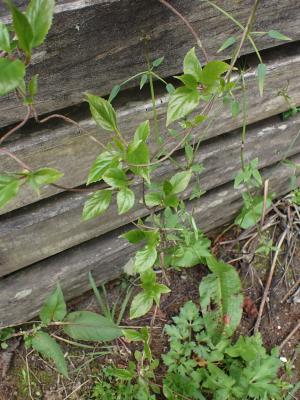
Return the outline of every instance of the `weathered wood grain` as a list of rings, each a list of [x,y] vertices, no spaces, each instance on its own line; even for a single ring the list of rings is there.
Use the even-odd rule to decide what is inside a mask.
[[[0,280],[0,328],[25,322],[37,315],[44,300],[59,280],[67,300],[69,300],[82,294],[90,289],[88,281],[88,272],[92,271],[94,278],[98,284],[107,281],[120,275],[123,267],[134,251],[134,247],[129,245],[118,236],[132,227],[127,226],[54,256]],[[242,205],[241,191],[233,189],[233,185],[230,183],[216,189],[211,190],[199,200],[195,200],[189,203],[188,207],[194,210],[194,215],[203,231],[208,232],[227,223],[232,220]],[[291,169],[281,164],[263,170],[264,178],[270,177],[270,190],[275,191],[279,196],[289,191],[289,184]],[[300,162],[300,155],[293,158],[294,162]],[[298,186],[300,182],[299,176],[297,182]]]
[[[85,182],[89,167],[101,149],[90,137],[94,136],[104,143],[109,142],[110,134],[96,127],[85,111],[74,110],[75,118],[85,130],[81,132],[72,126],[64,124],[49,124],[44,127],[34,125],[34,126],[15,135],[7,145],[8,149],[34,168],[45,166],[55,167],[63,171],[65,175],[60,184],[69,187],[79,186]],[[288,47],[279,50],[273,49],[264,54],[264,60],[268,68],[265,93],[263,99],[259,95],[257,85],[257,78],[255,74],[256,60],[249,56],[248,63],[251,67],[245,76],[248,92],[248,123],[252,123],[279,113],[286,110],[289,106],[282,96],[278,96],[279,90],[287,86],[293,76],[293,83],[289,85],[288,92],[292,100],[296,105],[300,105],[300,48],[295,46]],[[131,138],[135,129],[141,121],[152,118],[152,109],[151,100],[137,92],[130,92],[121,97],[117,106],[121,130],[127,138]],[[205,134],[205,138],[211,138],[239,127],[242,123],[242,112],[237,118],[232,118],[228,109],[222,107],[215,117],[214,122]],[[29,187],[25,186],[15,200],[0,210],[0,214],[19,208],[62,191],[51,186],[44,188],[41,192],[41,196],[37,197]],[[159,128],[166,138],[165,119],[166,103],[167,97],[163,95],[158,95]],[[19,167],[15,162],[6,156],[0,155],[0,171],[16,171]],[[194,137],[201,137],[203,130],[195,129]],[[168,147],[173,147],[175,142],[171,140]],[[130,99],[140,99],[136,102],[131,102]],[[241,99],[241,93],[237,93],[237,98]],[[156,147],[152,144],[152,148]]]
[[[7,274],[112,230],[117,228],[149,213],[141,204],[137,204],[129,213],[119,216],[114,201],[109,211],[97,219],[85,222],[81,219],[82,208],[87,195],[64,193],[53,198],[43,201],[0,217],[0,259],[1,263],[0,276]],[[255,125],[248,127],[245,160],[251,160],[258,157],[260,164],[260,168],[276,163],[287,155],[293,155],[300,152],[300,115],[283,123],[276,117]],[[232,180],[235,174],[240,168],[240,157],[241,135],[240,130],[229,134],[221,136],[214,140],[202,144],[195,160],[204,165],[205,169],[200,178],[203,190],[208,190]],[[168,160],[161,167],[156,170],[154,180],[163,181],[179,170]],[[133,186],[137,200],[142,197],[142,185],[138,182]],[[178,155],[176,159],[179,165],[184,165],[184,156]],[[190,185],[187,191],[183,194],[183,198],[187,198],[190,194],[193,185]]]
[[[172,13],[156,0],[88,1],[65,2],[57,8],[53,26],[44,45],[36,50],[28,75],[39,74],[39,93],[37,97],[37,109],[39,114],[45,113],[83,102],[83,92],[91,91],[101,95],[108,94],[115,84],[146,68],[145,53],[152,59],[165,55],[165,61],[160,70],[161,76],[169,76],[180,72],[184,54],[195,44],[190,32]],[[227,37],[241,33],[229,19],[206,3],[195,0],[172,0],[172,4],[185,15],[199,33],[211,58],[215,57],[216,51]],[[257,31],[276,29],[283,32],[295,40],[300,39],[300,6],[298,0],[266,0],[260,3],[253,29]],[[22,119],[25,112],[15,99],[14,94],[0,98],[0,127]],[[231,0],[218,0],[217,3],[243,23],[247,21],[253,2],[249,0],[238,2]],[[257,37],[257,44],[260,49],[276,46],[282,43],[264,36]],[[248,42],[242,50],[243,54],[253,52],[251,45]],[[230,50],[217,56],[225,58],[229,56]],[[143,39],[147,37],[147,46]]]

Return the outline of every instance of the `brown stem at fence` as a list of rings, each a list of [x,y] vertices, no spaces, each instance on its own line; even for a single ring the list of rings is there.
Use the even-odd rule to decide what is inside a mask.
[[[252,8],[251,13],[249,17],[243,33],[242,37],[235,53],[234,57],[231,61],[230,68],[227,72],[225,78],[226,79],[228,79],[230,75],[239,56],[240,52],[249,33],[251,29],[254,19],[260,0],[255,0],[255,2]]]
[[[280,249],[287,234],[287,228],[282,234],[278,242],[276,251],[273,260],[264,292],[262,300],[260,306],[257,319],[254,328],[254,333],[257,333],[260,325],[264,308],[269,292],[274,272]]]
[[[27,106],[27,112],[25,118],[17,125],[13,128],[11,129],[1,137],[0,141],[0,145],[2,144],[4,140],[5,140],[15,132],[24,126],[29,119],[31,115],[31,107],[29,106]]]
[[[32,168],[25,163],[16,156],[16,155],[5,148],[0,148],[0,153],[4,154],[8,156],[14,160],[24,169],[29,170],[27,171],[32,171]]]
[[[159,2],[168,8],[183,21],[190,31],[191,32],[195,39],[197,44],[201,49],[205,58],[206,62],[209,62],[209,58],[207,53],[205,49],[199,36],[194,29],[187,19],[178,11],[175,7],[168,3],[168,1],[164,0],[158,0]]]
[[[279,348],[281,351],[282,349],[285,345],[294,335],[300,328],[300,320],[298,323],[288,335],[283,341],[280,345]]]

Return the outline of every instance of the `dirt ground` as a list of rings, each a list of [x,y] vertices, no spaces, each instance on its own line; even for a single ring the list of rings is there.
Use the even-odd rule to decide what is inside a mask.
[[[69,380],[60,378],[50,365],[33,352],[26,350],[23,344],[19,345],[7,375],[0,381],[0,400],[24,400],[31,399],[58,400],[91,399],[91,388],[104,364],[113,361],[120,367],[125,367],[136,347],[129,344],[117,342],[112,348],[105,350],[100,344],[87,351],[62,343],[71,371]],[[293,367],[293,379],[296,383],[300,378],[300,356],[299,351],[300,329],[289,340],[285,340],[300,320],[299,294],[296,287],[292,290],[288,291],[300,277],[300,249],[297,232],[294,238],[288,236],[282,247],[261,322],[259,330],[268,349],[281,345],[281,356],[291,360]],[[252,258],[256,239],[240,240],[240,232],[234,228],[224,235],[217,237],[213,249],[215,255],[234,265],[239,272],[242,279],[245,298],[244,310],[242,322],[236,335],[243,334],[251,335],[256,321],[259,307],[269,273],[274,251],[270,256]],[[160,358],[161,354],[168,350],[168,341],[163,332],[164,325],[172,322],[172,316],[178,314],[180,307],[189,300],[199,303],[199,283],[208,270],[202,265],[178,272],[171,271],[167,273],[170,281],[171,293],[162,297],[160,309],[156,312],[153,330],[152,349],[155,357]],[[91,292],[69,304],[69,309],[99,311],[96,301]],[[106,285],[111,304],[115,301],[124,280],[120,279]],[[287,225],[277,218],[277,222],[268,232],[275,242]],[[153,317],[154,308],[146,317],[134,321],[135,325],[149,325]],[[165,370],[162,365],[157,372],[158,380],[162,379]],[[127,316],[122,322],[123,325],[132,325]],[[108,353],[102,356],[96,353],[104,350]],[[30,373],[30,390],[27,377]]]

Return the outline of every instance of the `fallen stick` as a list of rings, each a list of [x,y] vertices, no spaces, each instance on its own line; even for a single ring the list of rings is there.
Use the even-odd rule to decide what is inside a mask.
[[[280,249],[285,238],[287,234],[287,229],[286,229],[281,236],[279,241],[277,247],[273,260],[268,278],[265,288],[262,300],[260,306],[257,319],[254,328],[254,333],[257,333],[260,325],[263,312],[264,308],[270,288],[273,276],[275,269],[276,263],[279,253]]]
[[[280,345],[279,348],[281,351],[282,349],[285,345],[294,335],[300,328],[300,320],[297,325],[294,328],[287,336]]]

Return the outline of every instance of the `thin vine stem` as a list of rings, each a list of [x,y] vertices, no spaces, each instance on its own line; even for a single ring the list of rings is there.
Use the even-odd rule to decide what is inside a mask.
[[[26,115],[22,121],[17,125],[4,134],[0,139],[0,145],[9,137],[14,133],[20,129],[26,124],[29,119],[31,115],[32,110],[30,106],[27,106],[27,111]]]
[[[173,6],[167,1],[165,0],[158,0],[159,2],[168,8],[183,21],[190,31],[194,37],[196,41],[197,44],[202,51],[207,64],[209,61],[209,57],[207,52],[204,46],[200,37],[196,32],[192,26],[186,18]]]

